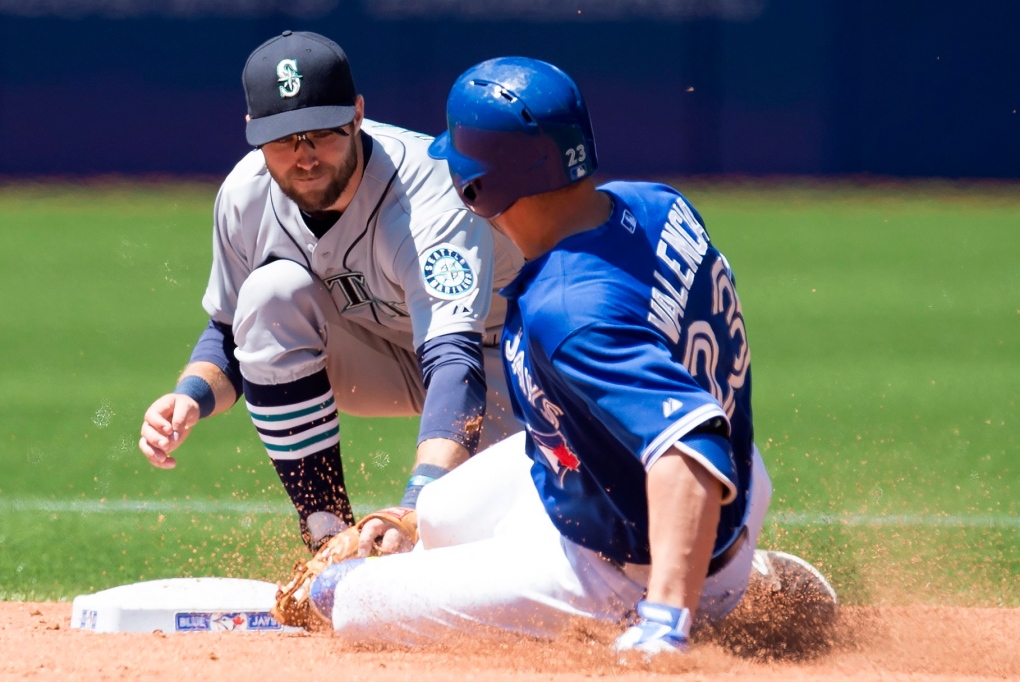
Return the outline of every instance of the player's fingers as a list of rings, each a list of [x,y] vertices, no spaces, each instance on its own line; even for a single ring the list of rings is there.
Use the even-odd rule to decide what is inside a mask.
[[[160,397],[149,407],[145,413],[144,418],[145,422],[149,424],[155,429],[166,435],[171,435],[173,428],[170,420],[174,411],[175,397],[172,393]]]
[[[172,435],[168,435],[157,429],[147,422],[144,422],[141,429],[142,442],[147,443],[151,450],[165,453],[169,453],[176,445],[172,439]],[[141,450],[147,454],[145,449]]]
[[[165,451],[154,447],[143,437],[139,442],[139,448],[153,466],[163,469],[173,469],[176,465],[176,460],[168,456]]]
[[[143,455],[153,463],[162,462],[166,457],[165,452],[160,449],[155,447],[143,436],[139,441],[139,448]]]
[[[358,556],[365,559],[373,554],[378,542],[380,542],[386,531],[391,526],[380,519],[372,519],[363,526],[359,539],[358,550]]]
[[[152,462],[153,466],[161,469],[168,470],[175,468],[177,463],[175,458],[167,456],[163,461],[158,463]]]
[[[177,396],[173,410],[171,422],[173,429],[173,433],[178,435],[177,440],[183,440],[187,433],[195,423],[199,420],[200,412],[200,408],[197,402],[192,398],[188,396]]]
[[[159,430],[146,422],[143,423],[141,431],[142,439],[148,443],[152,450],[157,451],[161,451],[168,455],[179,447],[183,442],[190,431],[184,430],[180,431],[171,429],[169,433]]]
[[[386,531],[379,545],[379,552],[382,554],[389,554],[400,553],[410,551],[413,547],[410,540],[401,530],[394,526],[390,526]]]

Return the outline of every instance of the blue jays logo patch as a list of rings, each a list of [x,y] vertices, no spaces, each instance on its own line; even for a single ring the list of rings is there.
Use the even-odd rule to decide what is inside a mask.
[[[440,299],[451,300],[459,298],[472,290],[477,282],[477,278],[467,258],[461,250],[451,245],[443,245],[433,249],[424,259],[422,269],[424,280],[430,293]]]
[[[537,431],[529,426],[528,431],[538,449],[544,456],[549,466],[556,475],[562,486],[566,474],[570,471],[578,471],[581,464],[579,457],[569,446],[559,430],[551,433],[545,433]]]

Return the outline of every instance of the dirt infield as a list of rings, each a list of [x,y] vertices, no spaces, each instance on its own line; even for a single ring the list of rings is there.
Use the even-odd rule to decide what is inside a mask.
[[[1020,611],[1008,609],[969,609],[936,607],[846,608],[831,650],[803,661],[757,659],[744,640],[741,655],[715,637],[702,637],[685,656],[648,665],[636,661],[623,666],[607,652],[614,631],[579,627],[554,643],[512,637],[500,642],[451,641],[423,650],[349,650],[329,634],[101,634],[69,629],[71,604],[0,602],[0,680],[167,680],[202,679],[287,680],[330,679],[375,682],[394,680],[480,682],[505,679],[568,682],[604,677],[616,680],[681,679],[709,682],[731,680],[799,682],[809,680],[983,680],[1020,678]]]

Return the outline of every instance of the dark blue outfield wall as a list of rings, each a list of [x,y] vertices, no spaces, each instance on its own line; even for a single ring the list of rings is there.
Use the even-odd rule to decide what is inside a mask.
[[[784,0],[197,0],[0,0],[0,176],[119,173],[225,174],[246,148],[243,135],[244,100],[239,78],[246,56],[263,40],[285,29],[314,30],[334,38],[348,51],[370,117],[434,134],[442,129],[445,96],[456,75],[475,62],[497,55],[522,54],[555,62],[576,78],[589,99],[604,170],[617,175],[645,175],[701,173],[930,176],[1019,178],[1020,169],[1020,1]]]

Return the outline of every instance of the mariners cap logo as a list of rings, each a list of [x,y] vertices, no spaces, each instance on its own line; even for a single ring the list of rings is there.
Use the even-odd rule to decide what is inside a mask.
[[[477,283],[477,278],[467,257],[457,248],[451,245],[443,245],[435,248],[425,257],[422,270],[425,283],[432,294],[440,299],[451,300],[459,298],[473,289]]]
[[[279,85],[280,96],[283,98],[290,98],[295,96],[299,93],[301,86],[301,75],[298,71],[297,63],[295,59],[283,59],[278,64],[276,69]]]
[[[253,146],[261,146],[268,142],[306,131],[337,128],[351,122],[357,113],[357,93],[346,54],[336,43],[316,33],[284,31],[281,35],[267,41],[253,51],[245,64],[242,78],[250,120],[246,126],[246,140]]]

